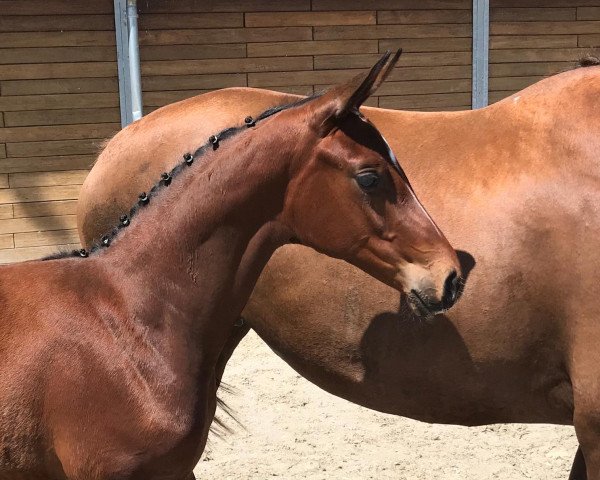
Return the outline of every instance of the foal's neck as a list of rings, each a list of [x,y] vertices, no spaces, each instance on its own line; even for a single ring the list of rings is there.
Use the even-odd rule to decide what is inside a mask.
[[[268,133],[270,121],[265,122],[222,141],[218,149],[204,154],[177,176],[134,217],[131,224],[97,260],[110,263],[110,271],[120,271],[121,290],[137,296],[131,303],[136,321],[168,331],[177,330],[203,347],[205,355],[217,356],[232,326],[241,312],[264,266],[275,249],[289,239],[290,233],[277,219],[282,210],[289,177],[290,163],[297,155],[294,151],[301,139],[285,142]]]

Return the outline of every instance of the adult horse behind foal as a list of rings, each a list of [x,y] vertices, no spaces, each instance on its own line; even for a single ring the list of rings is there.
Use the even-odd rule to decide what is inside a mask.
[[[600,114],[600,67],[591,66],[553,76],[483,110],[459,112],[424,113],[363,108],[364,114],[383,132],[402,163],[414,187],[453,244],[475,256],[476,262],[461,302],[449,312],[428,323],[416,322],[399,304],[398,294],[344,263],[327,258],[301,246],[287,246],[278,250],[267,265],[243,313],[245,319],[278,354],[308,379],[335,394],[368,407],[429,422],[469,425],[503,422],[574,424],[588,463],[590,479],[600,479],[600,362],[596,353],[600,344],[600,295],[598,241],[600,237]],[[78,214],[79,232],[84,244],[104,232],[124,205],[171,161],[171,153],[190,147],[198,131],[205,134],[237,121],[241,108],[250,114],[299,98],[276,92],[243,88],[217,91],[162,108],[122,132],[109,143],[82,188]]]
[[[260,273],[275,248],[293,239],[358,265],[392,286],[414,296],[415,308],[432,314],[451,305],[456,297],[454,277],[460,274],[456,254],[417,200],[392,152],[377,130],[357,112],[359,107],[385,78],[399,57],[385,54],[368,75],[336,87],[323,96],[268,112],[246,122],[246,126],[224,130],[202,147],[172,153],[184,160],[162,174],[159,184],[139,196],[137,204],[90,252],[83,250],[69,256],[6,266],[0,269],[0,296],[2,304],[0,359],[0,478],[59,480],[188,480],[204,446],[216,404],[215,364]]]

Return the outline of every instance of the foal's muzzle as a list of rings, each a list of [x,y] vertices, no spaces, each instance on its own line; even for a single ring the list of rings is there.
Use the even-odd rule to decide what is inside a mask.
[[[436,298],[429,295],[428,292],[436,292],[432,287],[417,290],[413,288],[407,296],[410,305],[415,312],[421,316],[428,318],[432,317],[437,314],[442,313],[452,307],[456,302],[460,296],[462,282],[456,270],[452,270],[445,279],[443,286],[443,290],[440,298]]]

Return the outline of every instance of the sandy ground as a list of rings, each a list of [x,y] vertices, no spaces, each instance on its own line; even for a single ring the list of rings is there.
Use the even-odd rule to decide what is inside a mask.
[[[221,438],[212,435],[206,451],[195,472],[198,479],[267,479],[275,477],[286,479],[448,479],[452,480],[517,479],[566,479],[577,444],[572,427],[511,424],[473,428],[433,425],[371,411],[326,393],[302,378],[270,350],[252,331],[236,351],[227,368],[224,380],[235,388],[235,393],[223,395],[243,426],[237,426],[230,420],[233,432]]]

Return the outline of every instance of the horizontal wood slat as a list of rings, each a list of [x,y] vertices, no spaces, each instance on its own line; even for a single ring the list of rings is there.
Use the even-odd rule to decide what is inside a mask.
[[[541,49],[531,49],[519,49],[515,50],[507,49],[492,49],[490,52],[490,63],[532,62],[561,62],[576,61],[588,51],[588,49],[580,48]]]
[[[292,26],[313,26],[336,25],[374,25],[377,21],[377,15],[375,11],[349,11],[341,15],[337,12],[298,12],[276,13],[272,12],[264,13],[245,13],[245,27],[269,27]]]
[[[181,75],[159,76],[144,76],[142,85],[145,92],[156,91],[181,90],[201,90],[214,89],[238,86],[246,86],[246,75],[242,74],[212,74],[208,75]]]
[[[96,0],[92,1],[86,0],[29,0],[25,1],[19,0],[2,0],[1,5],[3,15],[32,15],[36,16],[41,14],[48,15],[89,14],[113,14],[113,2],[110,0]]]
[[[600,21],[567,21],[563,22],[500,22],[490,23],[490,35],[543,35],[549,32],[555,35],[564,34],[596,34],[600,29]]]
[[[95,159],[95,155],[68,155],[20,158],[4,158],[0,159],[0,173],[36,172],[51,171],[57,171],[73,169],[90,169]]]
[[[8,249],[0,250],[0,264],[5,264],[9,263],[26,261],[38,259],[54,254],[59,251],[68,251],[80,248],[79,243],[74,244],[58,245]]]
[[[467,37],[471,36],[471,29],[470,25],[464,24],[435,24],[433,25],[388,25],[366,26],[344,26],[322,27],[314,27],[314,34],[315,40],[361,39],[383,38],[424,38],[431,37],[435,38],[448,37]]]
[[[59,94],[45,95],[17,96],[0,96],[0,110],[5,112],[31,110],[55,109],[74,108],[86,108],[119,107],[119,97],[117,92],[113,93],[73,94],[63,95]]]
[[[140,30],[167,29],[182,29],[215,28],[240,27],[244,27],[244,13],[186,13],[185,14],[168,12],[159,14],[154,14],[146,12],[143,5],[139,5],[140,12],[138,21]]]
[[[71,170],[69,171],[45,172],[23,173],[14,173],[8,175],[8,184],[11,188],[15,188],[39,186],[80,185],[84,182],[89,170]]]
[[[65,47],[69,46],[73,47],[114,46],[116,43],[113,29],[105,31],[83,31],[61,32],[52,31],[46,32],[20,32],[0,33],[0,44],[2,48],[17,47]]]
[[[14,217],[13,210],[13,205],[11,204],[2,204],[4,205],[0,205],[0,219],[12,218]]]
[[[420,106],[438,108],[452,106],[459,106],[468,104],[471,100],[470,93],[446,93],[442,94],[417,95],[393,96],[380,97],[379,102],[379,106],[383,108],[401,109],[406,108],[410,108],[414,102],[418,102]]]
[[[60,216],[52,216],[36,218],[26,218],[0,219],[0,233],[9,233],[36,232],[42,230],[46,231],[76,228],[76,215],[64,215]]]
[[[348,41],[304,41],[302,42],[279,42],[249,43],[247,46],[249,57],[266,57],[288,55],[297,56],[308,55],[344,54],[348,52]],[[352,53],[374,53],[378,52],[378,40],[357,40],[352,43]]]
[[[10,112],[5,112],[5,123],[7,127],[30,126],[61,125],[79,124],[110,123],[117,125],[120,121],[120,110],[117,108],[100,108],[96,109],[88,109],[46,110],[32,111]]]
[[[472,13],[470,9],[460,10],[412,10],[380,11],[377,15],[377,24],[421,24],[444,23],[463,23],[470,24],[472,20]]]
[[[63,186],[37,187],[0,189],[0,204],[7,203],[18,203],[35,202],[57,200],[76,200],[80,189],[80,185],[68,185]]]
[[[578,35],[550,35],[508,36],[495,35],[490,37],[490,48],[493,49],[511,48],[515,49],[538,48],[573,48],[578,46]]]
[[[44,157],[64,154],[69,155],[74,155],[97,154],[104,139],[84,139],[80,140],[46,141],[44,142],[30,142],[12,143],[6,144],[8,157]]]
[[[267,71],[287,71],[304,70],[312,67],[313,63],[313,59],[309,56],[303,57],[280,57],[229,59],[225,62],[217,60],[192,60],[184,62],[176,61],[146,62],[142,65],[142,75],[183,75],[217,73],[256,72]]]
[[[201,1],[185,0],[175,2],[172,0],[153,0],[149,2],[140,2],[139,9],[141,15],[148,13],[182,13],[205,12],[255,12],[265,11],[269,12],[286,11],[308,11],[311,9],[310,0],[206,0]]]
[[[471,0],[369,0],[368,5],[369,8],[379,10],[412,10],[435,9],[459,9],[466,10],[470,9],[472,4]],[[337,0],[312,0],[312,9],[316,11],[325,10],[359,10],[365,7],[365,0],[347,0],[343,1]]]
[[[491,64],[489,68],[490,77],[515,76],[535,76],[539,75],[548,76],[573,68],[573,62],[536,62],[534,63],[517,63]]]
[[[587,47],[596,48],[600,47],[600,32],[599,34],[581,35],[578,36],[578,47]]]
[[[117,77],[117,67],[115,62],[85,62],[81,63],[61,63],[39,64],[30,64],[0,65],[0,81],[5,80],[71,78],[108,77]]]
[[[390,81],[384,83],[379,89],[377,93],[379,97],[388,96],[412,95],[429,94],[463,92],[467,93],[471,91],[471,79],[461,79],[459,80],[432,80],[402,81],[398,82]]]
[[[387,39],[379,40],[379,52],[382,53],[388,50],[396,50],[401,47],[404,53],[423,52],[452,52],[456,51],[471,52],[472,38],[451,37],[453,38],[430,38],[408,39],[404,38],[398,39]]]
[[[0,64],[45,63],[78,62],[111,62],[116,61],[116,51],[114,47],[60,47],[38,48],[0,48]]]
[[[526,5],[528,7],[542,8],[555,7],[561,8],[571,6],[598,6],[598,0],[527,0]],[[491,0],[490,3],[491,8],[504,7],[504,8],[517,7],[523,7],[524,3],[523,0]]]
[[[206,45],[199,49],[196,45],[160,45],[148,46],[142,49],[140,56],[142,62],[157,60],[184,60],[207,59],[213,58],[222,60],[228,58],[243,58],[246,54],[246,45],[242,43],[237,43],[233,44],[216,44]]]
[[[592,7],[578,7],[576,15],[577,20],[600,20],[600,5]]]
[[[0,142],[21,142],[47,140],[78,139],[92,138],[94,139],[108,137],[113,135],[120,129],[120,125],[116,124],[78,124],[76,125],[46,126],[4,128],[0,130]]]
[[[8,15],[3,12],[0,16],[0,32],[37,32],[54,31],[58,30],[62,32],[67,31],[94,31],[98,30],[109,31],[114,28],[114,17],[112,14],[108,15],[72,15],[67,14],[54,16],[51,23],[48,20],[48,16],[42,14],[35,16],[30,15],[26,16]]]
[[[249,42],[260,42],[266,39],[273,41],[289,41],[312,40],[312,34],[311,27],[282,27],[278,28],[248,28],[226,29],[172,30],[155,30],[141,31],[139,35],[139,41],[141,46],[148,45],[184,45],[189,44],[193,45],[214,44]]]
[[[77,200],[57,200],[53,201],[48,201],[21,203],[12,205],[1,205],[0,208],[3,207],[8,206],[12,207],[11,212],[11,217],[18,218],[49,217],[71,215],[76,215]]]
[[[500,77],[490,78],[489,83],[489,87],[491,91],[517,91],[527,87],[546,77],[542,76],[528,76],[526,77]]]
[[[433,52],[426,53],[411,53],[403,54],[402,63],[404,67],[421,66],[436,66],[442,63],[445,65],[471,65],[471,52],[445,52],[441,53]],[[380,58],[380,54],[367,54],[363,55],[324,55],[315,58],[315,69],[323,70],[332,69],[353,68],[369,68]]]
[[[183,90],[179,91],[175,90],[171,91],[156,91],[146,92],[144,95],[144,102],[147,107],[159,107],[186,99],[198,95],[209,92],[211,90]]]
[[[516,22],[533,21],[537,22],[542,21],[571,21],[577,19],[577,7],[570,8],[490,8],[490,22]],[[567,0],[563,4],[568,5]]]
[[[9,249],[14,248],[14,235],[12,234],[3,234],[1,235],[0,236],[0,249]]]
[[[17,233],[14,234],[14,247],[18,248],[25,247],[31,247],[62,244],[75,244],[79,242],[79,237],[76,229],[68,229],[66,230],[44,231]]]
[[[59,79],[21,80],[9,80],[1,82],[1,96],[26,95],[70,94],[73,93],[98,93],[115,92],[118,88],[118,82],[117,78],[63,78]]]

